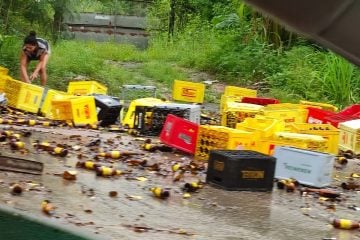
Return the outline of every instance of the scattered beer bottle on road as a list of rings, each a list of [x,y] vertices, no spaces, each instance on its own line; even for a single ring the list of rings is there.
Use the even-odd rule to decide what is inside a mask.
[[[183,188],[185,192],[195,192],[202,188],[204,186],[199,182],[200,181],[196,182],[185,183]]]
[[[79,161],[76,163],[76,167],[81,168],[92,170],[94,170],[99,167],[101,167],[101,165],[92,161]]]
[[[10,141],[10,148],[13,150],[17,150],[25,148],[25,143],[21,141],[18,141],[14,139]]]
[[[334,219],[332,222],[332,224],[335,228],[351,230],[352,229],[356,229],[360,228],[360,223],[358,221],[354,221],[347,219]]]
[[[44,213],[48,215],[53,215],[55,210],[55,208],[49,200],[44,200],[41,204],[41,208]]]
[[[49,143],[45,142],[37,142],[32,145],[37,149],[41,149],[46,151],[50,153],[50,154],[57,155],[61,157],[65,157],[68,153],[68,150],[65,148],[55,146],[51,146]]]
[[[153,194],[155,197],[162,199],[166,199],[170,196],[170,192],[167,190],[162,189],[164,188],[158,187],[153,187],[151,188],[150,189],[150,190]]]
[[[110,158],[114,159],[118,159],[124,157],[128,157],[136,155],[142,155],[139,153],[131,152],[127,151],[123,151],[113,150],[114,151],[105,152],[101,152],[97,155],[100,157]]]
[[[96,174],[98,176],[108,177],[113,176],[118,176],[122,174],[122,171],[112,168],[104,166],[100,166],[100,167],[95,168]]]

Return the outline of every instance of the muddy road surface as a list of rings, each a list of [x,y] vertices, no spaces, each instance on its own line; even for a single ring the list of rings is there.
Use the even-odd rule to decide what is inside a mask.
[[[352,159],[347,165],[334,167],[334,180],[333,187],[343,193],[339,200],[333,201],[314,195],[301,196],[300,191],[290,192],[278,189],[275,184],[272,192],[225,191],[205,183],[198,192],[192,193],[190,197],[184,198],[182,188],[185,182],[205,180],[206,170],[199,170],[195,175],[187,171],[179,181],[173,181],[175,173],[170,168],[175,163],[188,164],[193,160],[191,155],[180,152],[165,153],[158,151],[149,153],[139,149],[143,140],[124,133],[113,133],[95,130],[62,128],[34,128],[15,127],[14,131],[21,129],[31,131],[32,135],[24,140],[29,151],[12,151],[6,143],[0,145],[1,154],[36,160],[44,163],[43,175],[34,175],[4,171],[0,171],[0,203],[6,206],[59,225],[72,226],[78,229],[92,234],[95,239],[202,239],[217,240],[222,239],[231,240],[239,239],[250,240],[257,239],[290,240],[326,239],[349,240],[360,239],[360,230],[347,230],[335,229],[330,223],[331,218],[345,218],[360,221],[360,191],[344,191],[338,186],[351,173],[360,171],[360,160]],[[78,161],[93,160],[98,150],[110,150],[114,149],[141,153],[130,158],[136,160],[147,160],[148,166],[157,163],[161,168],[158,172],[148,167],[131,165],[125,160],[98,159],[100,163],[112,165],[123,172],[123,175],[106,178],[96,175],[94,171],[75,167]],[[44,151],[36,151],[30,144],[37,140],[67,145],[70,150],[66,157],[56,157]],[[170,197],[166,199],[155,198],[149,188],[159,186],[170,191]],[[46,215],[41,209],[41,202],[46,199],[56,207],[53,215]],[[76,180],[66,180],[62,178],[63,171],[77,171]],[[18,196],[11,194],[11,186],[15,183],[21,185],[24,191]],[[9,126],[1,125],[2,130]]]

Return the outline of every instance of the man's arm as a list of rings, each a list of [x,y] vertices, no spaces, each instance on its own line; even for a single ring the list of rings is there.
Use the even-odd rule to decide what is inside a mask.
[[[26,55],[23,51],[21,52],[20,61],[21,78],[21,79],[23,82],[30,83],[30,80],[27,72],[27,68],[28,60]]]
[[[42,54],[40,57],[38,64],[37,64],[35,69],[33,73],[31,74],[30,79],[31,81],[37,78],[39,75],[40,70],[45,68],[48,60],[49,55],[47,54],[49,53],[44,53],[46,54]]]

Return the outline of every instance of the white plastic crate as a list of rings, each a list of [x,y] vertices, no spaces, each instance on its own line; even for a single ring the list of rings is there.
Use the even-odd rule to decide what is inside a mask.
[[[340,133],[339,140],[339,145],[340,149],[345,150],[350,150],[357,154],[360,154],[360,119],[356,120],[353,120],[345,122],[340,123],[339,126]]]
[[[334,160],[334,155],[318,152],[312,151],[289,147],[284,147],[276,146],[273,157],[276,157],[275,178],[280,179],[294,178],[302,184],[319,188],[329,186],[332,180],[332,175]]]

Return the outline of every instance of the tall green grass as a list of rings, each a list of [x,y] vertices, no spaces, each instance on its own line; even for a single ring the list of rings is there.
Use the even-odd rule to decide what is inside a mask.
[[[338,56],[333,53],[329,53],[326,57],[324,71],[323,82],[323,92],[326,96],[337,104],[341,107],[347,106],[354,102],[360,89],[360,85],[359,76],[355,76],[354,66],[344,59]]]

